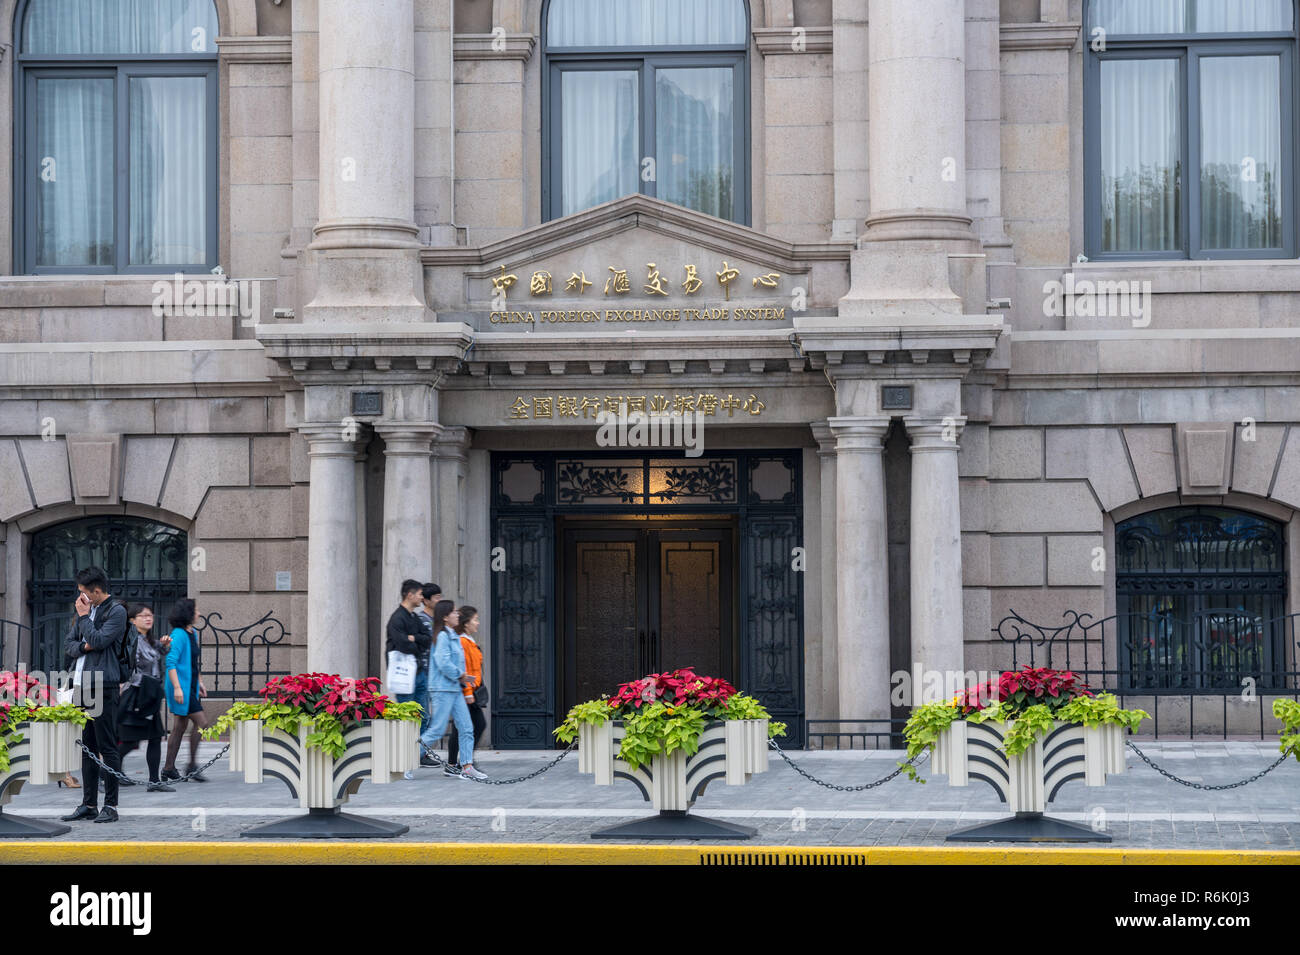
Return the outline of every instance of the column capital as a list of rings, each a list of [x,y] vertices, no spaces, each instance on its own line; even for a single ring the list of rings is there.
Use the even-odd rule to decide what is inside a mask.
[[[432,451],[432,446],[443,430],[441,426],[433,423],[383,423],[374,425],[375,430],[385,441],[385,457],[404,454],[429,456]]]
[[[809,426],[818,445],[817,453],[823,458],[830,458],[836,454],[836,437],[830,425],[824,421],[816,421]]]
[[[436,457],[461,460],[465,460],[471,440],[469,429],[464,427],[443,427],[434,442],[434,453]]]
[[[859,451],[879,453],[883,451],[884,439],[892,423],[892,417],[883,415],[868,416],[837,417],[828,419],[827,424],[836,439],[836,452]]]
[[[911,449],[912,454],[941,451],[956,452],[960,449],[958,441],[968,420],[966,416],[958,415],[946,416],[904,416],[903,421],[911,440]]]
[[[308,441],[308,452],[310,457],[355,457],[361,448],[359,441],[361,428],[359,424],[353,427],[339,424],[307,424],[299,427],[298,432]]]

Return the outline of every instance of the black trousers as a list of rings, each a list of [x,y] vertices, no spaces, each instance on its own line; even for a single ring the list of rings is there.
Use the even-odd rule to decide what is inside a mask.
[[[118,690],[116,686],[105,686],[103,690],[103,704],[101,714],[88,721],[83,730],[83,741],[84,749],[82,759],[83,787],[83,804],[92,808],[96,806],[101,771],[91,757],[91,753],[98,755],[105,765],[119,772],[121,768],[116,722],[118,702]],[[116,807],[118,803],[119,783],[117,778],[109,773],[103,773],[105,788],[104,806]]]
[[[146,760],[150,782],[160,782],[159,774],[161,759],[161,751],[162,737],[155,737],[147,740],[146,751]],[[124,761],[125,757],[139,747],[140,741],[124,742],[121,747],[120,760]]]
[[[474,732],[474,744],[476,749],[480,737],[486,725],[486,718],[482,708],[471,701],[467,700]],[[447,762],[451,764],[457,764],[459,756],[459,734],[453,721],[451,728],[449,740]]]

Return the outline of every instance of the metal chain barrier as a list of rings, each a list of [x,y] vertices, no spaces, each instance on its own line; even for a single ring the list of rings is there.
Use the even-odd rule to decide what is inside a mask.
[[[876,781],[856,786],[846,786],[830,783],[815,776],[802,768],[785,754],[773,738],[769,744],[786,764],[797,773],[813,783],[824,788],[840,792],[860,792],[876,788],[896,778],[903,773],[908,765],[917,765],[917,761],[924,757],[928,758],[928,750],[908,760],[888,775]]]
[[[98,755],[86,749],[83,740],[76,740],[76,745],[84,751],[99,768],[101,772],[114,776],[121,782],[125,782],[129,785],[138,785],[138,781],[106,765]],[[211,767],[227,754],[230,748],[228,743],[218,754],[202,766],[175,779],[163,777],[159,780],[165,785],[180,782],[185,782],[198,776]]]
[[[510,779],[501,780],[495,779],[476,779],[467,776],[472,782],[488,785],[510,785],[525,782],[542,775],[556,766],[571,753],[577,749],[577,743],[571,745],[556,758],[540,769],[526,775]]]
[[[1126,743],[1141,759],[1146,764],[1162,776],[1180,785],[1197,790],[1208,791],[1225,791],[1243,787],[1259,780],[1279,767],[1289,759],[1289,754],[1283,754],[1275,763],[1251,777],[1234,783],[1219,785],[1208,785],[1183,779],[1162,768],[1154,762],[1133,743]]]
[[[573,743],[557,757],[545,766],[533,772],[523,776],[503,780],[491,779],[476,779],[472,777],[463,777],[473,782],[486,785],[510,785],[525,782],[542,775],[552,769],[571,753],[577,749],[577,744]],[[441,764],[446,763],[433,752],[431,748],[421,742],[420,747],[423,754],[431,756]]]

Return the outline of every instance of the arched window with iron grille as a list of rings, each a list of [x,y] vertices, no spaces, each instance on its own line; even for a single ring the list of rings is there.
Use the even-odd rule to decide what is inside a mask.
[[[1220,507],[1196,506],[1155,511],[1120,523],[1116,529],[1117,569],[1116,578],[1120,679],[1123,688],[1199,690],[1239,689],[1251,685],[1261,690],[1285,688],[1289,642],[1294,642],[1294,625],[1286,615],[1287,584],[1284,531],[1281,523],[1256,515]]]
[[[165,629],[166,618],[174,602],[187,594],[187,535],[182,531],[158,522],[132,517],[94,517],[63,523],[34,533],[31,545],[31,575],[29,585],[33,639],[31,667],[45,671],[64,669],[62,645],[72,621],[77,593],[75,574],[88,566],[100,566],[109,575],[111,597],[127,602],[147,601],[155,612],[155,627]]]

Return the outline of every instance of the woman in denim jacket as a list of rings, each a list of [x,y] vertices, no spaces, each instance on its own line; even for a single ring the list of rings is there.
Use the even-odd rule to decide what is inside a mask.
[[[425,751],[432,751],[445,730],[450,717],[456,724],[459,736],[459,766],[448,765],[444,770],[445,775],[471,779],[487,779],[473,765],[473,732],[472,721],[463,693],[464,682],[468,680],[463,652],[458,634],[453,629],[459,621],[454,602],[444,599],[434,606],[433,627],[436,637],[428,678],[430,722],[420,740]]]

